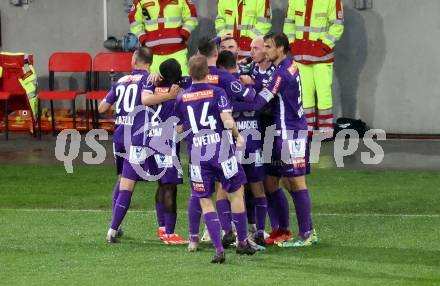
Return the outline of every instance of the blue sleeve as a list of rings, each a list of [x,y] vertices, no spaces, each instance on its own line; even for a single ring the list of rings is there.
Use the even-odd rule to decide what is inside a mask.
[[[114,83],[116,84],[113,84],[110,90],[107,94],[105,98],[105,101],[110,104],[113,105],[116,101],[117,99],[116,88],[118,84],[119,83]]]

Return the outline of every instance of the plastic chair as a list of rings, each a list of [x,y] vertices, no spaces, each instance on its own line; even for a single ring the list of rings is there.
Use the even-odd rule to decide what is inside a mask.
[[[38,93],[39,102],[38,103],[38,117],[39,137],[41,140],[41,100],[50,100],[52,131],[55,136],[55,118],[53,105],[53,101],[71,100],[72,104],[73,128],[76,129],[76,113],[75,100],[77,96],[91,90],[91,81],[92,59],[89,53],[83,52],[55,52],[50,56],[48,65],[49,71],[49,91],[42,91]],[[54,86],[55,84],[55,73],[58,72],[85,73],[85,91],[77,90],[55,90]]]
[[[93,111],[92,112],[92,123],[94,128],[99,128],[99,123],[97,115],[97,101],[104,99],[108,92],[108,90],[99,90],[99,73],[101,72],[114,73],[127,72],[127,73],[132,71],[131,58],[132,60],[132,53],[122,53],[106,52],[102,52],[97,54],[94,58],[93,63],[94,85],[93,91],[86,92],[86,98],[87,102],[86,107],[86,118],[87,130],[89,130],[89,110]]]

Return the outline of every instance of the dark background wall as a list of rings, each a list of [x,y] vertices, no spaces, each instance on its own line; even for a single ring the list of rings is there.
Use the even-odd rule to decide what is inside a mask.
[[[354,9],[352,0],[343,0],[345,17],[345,34],[337,46],[337,59],[334,76],[334,99],[335,113],[340,116],[361,118],[374,128],[380,128],[392,133],[440,134],[440,120],[436,113],[440,106],[440,57],[438,53],[440,34],[440,0],[373,0],[373,8],[361,11]],[[41,89],[47,88],[47,60],[53,51],[88,51],[93,55],[104,49],[102,44],[104,40],[104,25],[103,0],[34,0],[27,9],[11,6],[7,0],[0,1],[0,10],[2,21],[2,51],[22,51],[34,54]],[[108,35],[119,37],[128,32],[128,23],[124,0],[107,0]],[[216,0],[194,0],[198,8],[200,24],[190,42],[191,51],[199,36],[215,34],[213,21],[216,13]],[[272,0],[273,16],[273,30],[281,31],[287,0]],[[60,86],[81,87],[81,80],[65,80],[60,82]]]

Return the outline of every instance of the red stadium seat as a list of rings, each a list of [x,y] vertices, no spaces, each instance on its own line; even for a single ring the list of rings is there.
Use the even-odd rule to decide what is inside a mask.
[[[89,111],[91,109],[92,113],[93,127],[98,129],[99,123],[97,115],[97,101],[104,99],[107,94],[108,90],[99,90],[99,72],[114,73],[127,73],[132,71],[131,58],[132,60],[132,53],[122,53],[106,52],[102,52],[97,54],[94,58],[93,62],[94,82],[94,91],[87,92],[86,96],[87,102],[86,118],[87,130],[89,130]],[[91,108],[89,108],[89,104]]]
[[[72,104],[73,124],[73,128],[76,128],[76,115],[75,100],[77,96],[91,90],[91,81],[92,59],[89,53],[83,52],[55,52],[50,56],[48,65],[49,71],[49,91],[43,91],[39,92],[38,97],[41,100],[50,100],[52,124],[52,131],[55,136],[55,116],[53,106],[53,101],[71,100]],[[77,90],[72,91],[60,90],[55,90],[55,72],[85,73],[85,91]],[[38,116],[39,138],[41,138],[41,105],[39,100],[38,107]]]

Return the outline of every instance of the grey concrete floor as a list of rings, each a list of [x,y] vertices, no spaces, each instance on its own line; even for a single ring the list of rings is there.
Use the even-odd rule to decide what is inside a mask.
[[[440,171],[440,140],[419,140],[389,139],[385,141],[377,141],[385,153],[383,159],[379,164],[363,164],[361,157],[361,153],[370,151],[361,140],[358,149],[353,155],[343,157],[344,168],[367,169],[398,169],[421,170],[436,170]],[[33,164],[37,165],[46,164],[53,164],[63,166],[62,162],[56,159],[55,154],[56,137],[49,135],[43,135],[43,139],[40,141],[30,135],[22,134],[10,134],[9,141],[5,141],[2,133],[0,136],[0,165],[7,164]],[[317,163],[312,164],[312,166],[323,168],[337,168],[335,156],[341,153],[335,149],[335,142],[327,142],[322,144],[319,150],[319,159]],[[110,165],[114,165],[112,150],[112,136],[109,136],[108,140],[104,141],[99,141],[105,148],[106,152],[105,161],[101,164]],[[86,135],[82,134],[79,156],[73,162],[73,166],[84,165],[82,158],[83,152],[88,152],[92,151],[86,144],[84,139]],[[182,148],[182,153],[186,148]]]

